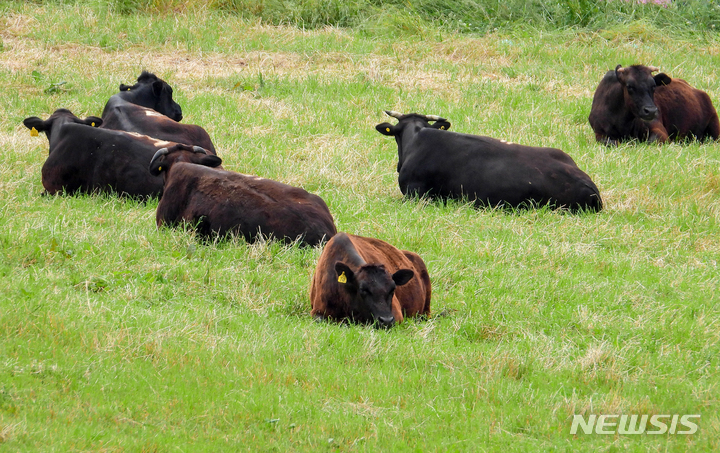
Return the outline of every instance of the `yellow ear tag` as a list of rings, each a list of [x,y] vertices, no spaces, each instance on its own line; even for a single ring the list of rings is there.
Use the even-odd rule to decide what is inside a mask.
[[[131,89],[132,88],[127,88],[127,91],[130,91]]]
[[[91,125],[93,127],[95,127],[95,122],[92,122]]]
[[[440,129],[443,130],[446,128],[443,126],[442,125]]]
[[[390,132],[390,128],[386,128],[386,131],[389,132]]]
[[[158,168],[158,171],[162,171],[162,167],[160,165]]]
[[[343,284],[347,283],[347,278],[345,275],[344,270],[338,278],[338,282]]]
[[[33,137],[37,137],[39,134],[36,128],[32,127],[31,130],[31,136]]]

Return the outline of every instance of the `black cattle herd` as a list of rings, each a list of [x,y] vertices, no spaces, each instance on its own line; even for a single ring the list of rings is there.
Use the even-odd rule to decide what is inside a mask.
[[[108,193],[140,198],[160,197],[156,215],[157,226],[185,225],[194,228],[200,237],[240,235],[249,243],[261,237],[309,246],[324,245],[310,286],[311,312],[314,318],[391,326],[409,316],[430,314],[431,285],[426,265],[417,253],[399,250],[385,241],[337,232],[331,212],[319,196],[281,182],[225,170],[208,133],[200,126],[180,123],[183,109],[172,99],[172,87],[151,73],[143,71],[134,85],[123,85],[107,102],[101,117],[78,118],[67,109],[58,109],[46,120],[29,116],[23,122],[34,137],[43,131],[49,140],[49,155],[42,168],[42,183],[47,194]],[[449,132],[450,122],[439,116],[386,111],[398,124],[382,123],[375,127],[381,134],[394,137],[398,148],[398,184],[404,196],[467,200],[477,207],[533,208],[543,206],[575,212],[599,212],[603,206],[598,188],[564,151],[553,148],[526,146],[483,136]],[[594,94],[589,121],[598,142],[613,146],[624,141],[717,140],[720,133],[718,116],[708,95],[679,79],[673,79],[652,67],[636,65],[607,71]]]

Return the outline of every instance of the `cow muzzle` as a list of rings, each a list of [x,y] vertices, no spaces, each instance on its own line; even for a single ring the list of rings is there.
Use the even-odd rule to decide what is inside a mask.
[[[376,324],[378,328],[381,328],[386,329],[394,326],[395,322],[395,320],[394,316],[390,315],[391,316],[378,316],[376,319]]]
[[[650,122],[655,120],[658,116],[658,108],[655,106],[645,106],[640,109],[640,116],[643,121]]]

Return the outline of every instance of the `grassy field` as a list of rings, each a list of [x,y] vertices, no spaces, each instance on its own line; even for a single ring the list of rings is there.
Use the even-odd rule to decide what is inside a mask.
[[[14,3],[0,6],[0,408],[0,451],[717,451],[720,447],[720,270],[720,144],[624,145],[610,149],[597,144],[587,121],[593,92],[604,72],[618,64],[649,63],[708,92],[717,105],[720,100],[720,37],[711,34],[671,33],[642,21],[605,29],[569,29],[552,32],[523,27],[474,36],[426,26],[401,36],[328,27],[304,30],[205,11],[172,15],[119,14],[89,7]],[[32,138],[21,122],[27,116],[47,117],[57,108],[69,108],[79,116],[98,115],[120,83],[131,83],[146,68],[171,83],[188,123],[203,125],[212,137],[226,168],[301,186],[324,197],[341,231],[379,238],[420,254],[428,265],[433,287],[432,319],[406,322],[390,331],[313,322],[310,316],[309,284],[320,250],[237,241],[203,244],[186,231],[155,229],[155,201],[144,204],[107,196],[41,197],[40,171],[49,147],[44,136]],[[453,122],[452,130],[565,149],[599,186],[606,209],[598,214],[575,215],[545,210],[510,212],[402,199],[397,184],[395,142],[375,132],[374,125],[387,120],[383,109],[441,115]],[[573,414],[701,414],[694,435],[570,435]]]

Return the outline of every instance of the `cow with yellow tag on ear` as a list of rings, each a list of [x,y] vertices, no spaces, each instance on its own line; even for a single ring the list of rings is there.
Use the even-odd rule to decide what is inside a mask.
[[[377,239],[338,232],[326,245],[319,260],[313,277],[310,295],[313,317],[317,319],[346,320],[361,323],[374,324],[378,327],[388,328],[402,321],[405,316],[428,315],[430,310],[431,287],[427,269],[422,259],[416,253],[400,250],[388,243]]]
[[[39,132],[45,132],[46,134],[51,130],[54,120],[43,120],[37,117],[28,117],[22,122],[30,130],[30,134],[33,138],[39,136]],[[99,127],[103,121],[100,117],[90,116],[83,120],[71,114],[70,118],[72,122],[79,124],[87,125],[93,127]],[[65,109],[59,109],[58,112],[69,111]],[[50,135],[47,140],[51,140]]]
[[[97,117],[79,118],[67,109],[58,109],[45,120],[35,117],[26,118],[23,122],[32,134],[44,132],[49,142],[48,155],[41,169],[42,182],[46,194],[52,195],[60,193],[96,193],[103,192],[146,199],[159,196],[163,189],[163,177],[150,174],[147,166],[159,148],[172,149],[176,147],[193,148],[188,145],[174,143],[138,134],[100,128],[103,119]]]
[[[477,208],[483,207],[532,208],[546,206],[555,209],[566,209],[574,212],[585,211],[601,211],[602,202],[598,188],[587,174],[582,171],[568,154],[557,148],[522,145],[501,139],[478,135],[448,131],[450,123],[438,116],[414,113],[404,114],[393,111],[385,111],[387,115],[398,120],[398,124],[381,123],[375,127],[381,134],[394,137],[398,155],[398,185],[403,195],[410,197],[424,197],[443,200],[451,199],[473,202]]]

